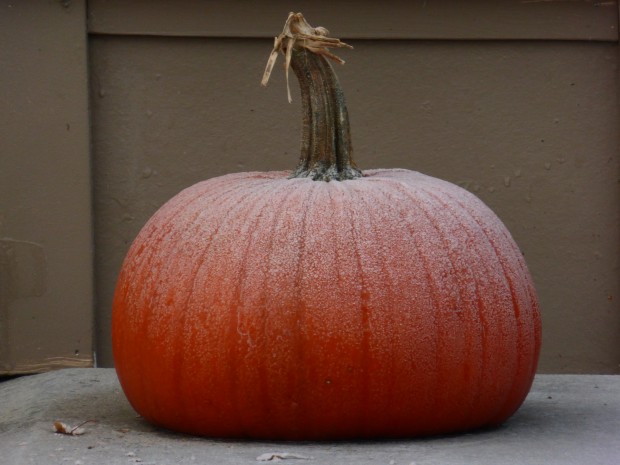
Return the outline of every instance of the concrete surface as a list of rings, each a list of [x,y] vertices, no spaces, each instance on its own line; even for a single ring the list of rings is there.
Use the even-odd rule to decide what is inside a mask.
[[[68,369],[0,382],[0,463],[10,465],[45,464],[145,464],[257,464],[277,454],[293,464],[382,464],[386,465],[477,464],[580,464],[620,464],[620,376],[539,375],[525,404],[507,423],[497,429],[443,437],[392,441],[305,443],[217,440],[180,435],[158,429],[146,423],[131,409],[122,392],[113,369]],[[84,434],[79,436],[56,434],[52,424],[58,420],[73,426],[87,420],[96,420],[83,426]]]

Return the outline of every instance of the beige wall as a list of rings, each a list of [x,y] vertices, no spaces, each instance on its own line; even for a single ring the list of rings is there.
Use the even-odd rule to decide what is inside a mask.
[[[341,53],[348,63],[337,70],[347,97],[359,167],[404,167],[449,180],[477,193],[505,221],[524,253],[539,291],[544,328],[540,372],[620,373],[619,240],[620,189],[619,185],[618,3],[485,1],[461,2],[390,2],[390,8],[378,7],[378,2],[360,1],[351,12],[351,2],[320,2],[300,8],[314,25],[326,25],[333,34],[349,41],[356,49]],[[143,224],[158,207],[179,190],[202,179],[234,171],[285,169],[295,165],[299,144],[299,98],[289,105],[279,65],[267,90],[258,86],[271,45],[291,7],[291,2],[269,2],[258,11],[256,2],[238,2],[232,6],[216,1],[151,2],[147,8],[138,2],[89,1],[90,121],[92,128],[92,176],[94,199],[97,352],[100,363],[111,365],[109,318],[114,283],[125,251]],[[57,304],[50,312],[63,312]]]
[[[90,366],[93,362],[93,241],[92,235],[87,68],[87,41],[84,2],[14,1],[0,1],[0,368],[0,374],[36,372],[62,366]]]

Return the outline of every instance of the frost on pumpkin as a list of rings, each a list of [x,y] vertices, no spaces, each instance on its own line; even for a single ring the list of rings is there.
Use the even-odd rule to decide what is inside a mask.
[[[414,410],[428,420],[461,412],[463,419],[484,415],[486,402],[515,404],[509,395],[517,375],[531,382],[532,356],[518,348],[533,343],[528,323],[518,323],[515,309],[532,307],[527,289],[510,285],[528,278],[502,224],[476,197],[453,185],[407,170],[370,170],[360,182],[316,183],[306,179],[286,179],[286,173],[241,173],[205,181],[183,192],[178,203],[173,199],[145,228],[148,239],[158,244],[150,257],[140,256],[142,272],[157,277],[149,290],[138,291],[135,297],[150,296],[143,315],[131,317],[148,342],[133,348],[158,361],[148,369],[174,381],[186,401],[188,415],[211,415],[206,399],[217,399],[221,390],[227,394],[217,402],[222,411],[261,411],[243,420],[250,423],[264,417],[281,418],[292,403],[307,415],[320,417],[322,423],[336,422],[337,410],[310,408],[326,400],[356,414],[357,423],[379,422],[397,403],[403,416]],[[416,379],[416,383],[400,383],[398,379]],[[152,324],[141,331],[139,320]]]

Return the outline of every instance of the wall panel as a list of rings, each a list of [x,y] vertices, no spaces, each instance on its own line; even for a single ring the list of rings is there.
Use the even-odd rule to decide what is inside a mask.
[[[620,313],[618,309],[619,172],[617,43],[569,41],[489,41],[351,40],[354,50],[341,52],[348,64],[337,69],[348,100],[356,157],[361,168],[398,167],[414,169],[455,182],[480,196],[505,221],[526,256],[540,295],[544,324],[544,340],[540,371],[617,373],[620,362]],[[270,39],[195,38],[94,35],[91,45],[95,172],[99,350],[100,358],[109,364],[109,309],[116,275],[129,244],[154,210],[179,190],[202,179],[237,171],[287,169],[296,163],[299,141],[299,99],[293,87],[294,104],[288,105],[282,69],[278,65],[267,90],[258,86],[271,45]]]
[[[88,102],[86,10],[84,1],[62,2],[36,1],[21,2],[3,1],[0,5],[0,173],[0,374],[30,373],[61,367],[80,367],[93,365],[93,263]]]

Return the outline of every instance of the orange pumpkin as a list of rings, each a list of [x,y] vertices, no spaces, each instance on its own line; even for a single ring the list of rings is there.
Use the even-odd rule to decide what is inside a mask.
[[[275,51],[284,50],[301,83],[304,124],[301,165],[293,172],[238,173],[207,180],[188,188],[166,203],[147,223],[130,248],[119,276],[113,307],[113,350],[119,379],[129,401],[144,418],[169,429],[209,436],[284,439],[323,439],[377,437],[406,437],[459,431],[502,423],[521,405],[531,385],[536,368],[541,339],[540,318],[533,284],[519,249],[502,223],[477,197],[454,185],[413,171],[395,169],[359,171],[353,163],[344,98],[327,60],[327,47],[345,45],[325,36],[325,30],[311,28],[300,14],[290,16]]]

